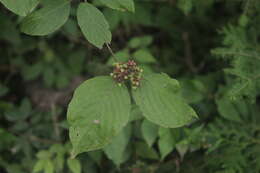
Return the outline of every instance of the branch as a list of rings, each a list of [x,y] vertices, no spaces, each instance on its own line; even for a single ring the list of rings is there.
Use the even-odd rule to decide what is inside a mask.
[[[197,73],[198,71],[198,70],[195,66],[193,62],[191,47],[189,38],[189,34],[186,32],[185,31],[182,35],[183,40],[185,45],[185,61],[190,70],[194,73]]]

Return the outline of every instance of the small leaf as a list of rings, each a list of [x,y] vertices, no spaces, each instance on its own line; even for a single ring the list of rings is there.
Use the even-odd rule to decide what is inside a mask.
[[[199,102],[205,98],[206,92],[206,88],[202,82],[198,80],[183,80],[179,83],[181,83],[182,89],[182,96],[185,98],[186,102],[191,103],[195,103]]]
[[[143,120],[141,127],[142,133],[143,136],[145,140],[149,146],[150,147],[152,146],[155,141],[157,136],[158,136],[158,126],[154,124],[147,120]]]
[[[243,15],[240,16],[239,21],[239,25],[243,27],[246,27],[247,26],[249,22],[249,18],[247,16],[243,14]]]
[[[51,87],[53,84],[55,80],[55,73],[53,68],[47,67],[44,69],[43,76],[43,80],[45,84],[47,87]]]
[[[133,91],[133,96],[136,103],[140,108],[144,116],[149,120],[154,123],[167,128],[174,128],[183,126],[191,122],[197,116],[195,112],[189,105],[185,103],[179,92],[180,88],[177,80],[172,79],[165,74],[149,74],[151,75],[144,76],[144,78],[141,82],[141,86],[137,89]]]
[[[80,160],[74,159],[68,159],[67,162],[68,166],[72,173],[81,173],[81,165],[79,161]]]
[[[44,0],[48,2],[46,2],[44,7],[26,16],[22,22],[21,27],[22,32],[23,32],[30,35],[37,35],[39,36],[46,35],[53,32],[62,26],[67,20],[69,16],[70,12],[70,1],[68,0],[54,0],[56,1],[50,0]]]
[[[36,173],[44,169],[45,164],[46,160],[38,160],[34,166],[33,171],[33,173]]]
[[[55,160],[55,166],[57,170],[62,170],[64,166],[64,154],[62,153],[57,153]]]
[[[98,150],[96,151],[92,151],[88,152],[88,156],[93,160],[94,160],[99,166],[101,162],[103,157],[103,151],[102,150]]]
[[[88,41],[97,47],[101,49],[102,48],[104,43],[110,43],[111,41],[111,33],[109,29],[109,25],[104,16],[98,9],[89,3],[85,2],[86,3],[80,3],[80,4],[77,11],[77,15],[78,23],[84,35]]]
[[[148,50],[144,49],[141,49],[137,51],[133,54],[133,56],[137,62],[144,64],[155,63],[156,63],[156,60],[153,56]]]
[[[119,62],[125,62],[129,60],[130,59],[130,55],[128,50],[126,49],[122,50],[121,50],[115,53],[113,58],[113,56],[110,57],[107,63],[109,65],[113,65],[115,62],[114,58],[117,58],[115,59]]]
[[[54,166],[51,160],[46,160],[44,167],[44,173],[54,173]]]
[[[104,148],[104,151],[107,156],[118,166],[125,161],[125,157],[124,156],[127,145],[131,136],[131,126],[129,125],[121,131],[121,133],[112,140],[112,143],[111,143]]]
[[[222,96],[224,97],[219,98],[216,100],[218,111],[222,117],[228,120],[239,122],[241,122],[240,114],[236,107],[235,102],[236,101],[232,100],[227,96]]]
[[[158,143],[161,156],[161,160],[162,160],[174,149],[175,145],[175,141],[170,129],[166,128],[162,128],[162,126],[159,130],[159,139]]]
[[[144,36],[140,37],[135,37],[130,40],[128,44],[130,48],[134,48],[145,47],[149,46],[152,42],[153,41],[153,37],[151,36]]]
[[[134,12],[135,11],[134,2],[133,0],[100,0],[103,4],[110,8],[117,10],[119,10],[123,11],[127,10],[131,12]]]
[[[188,15],[191,11],[193,6],[193,2],[192,1],[194,0],[179,0],[177,5],[179,9],[181,9],[185,15]]]
[[[40,151],[36,154],[36,155],[38,159],[41,159],[46,160],[51,158],[52,155],[53,154],[46,150],[42,150]]]
[[[5,86],[0,83],[0,97],[3,96],[8,93],[9,89]]]
[[[31,113],[32,107],[30,100],[28,98],[24,98],[21,103],[21,104],[19,108],[21,114],[26,116],[27,115]]]
[[[1,3],[7,8],[11,11],[17,14],[17,15],[24,16],[25,16],[31,12],[37,5],[39,1],[40,0],[0,0]]]
[[[183,160],[184,156],[188,150],[189,148],[189,147],[186,141],[181,141],[183,142],[178,142],[180,143],[176,144],[176,149],[181,157],[181,160]]]
[[[159,157],[157,153],[153,148],[148,146],[146,143],[142,142],[136,142],[135,144],[136,150],[136,154],[141,157],[147,159],[152,159],[157,160]]]
[[[98,77],[86,81],[77,88],[71,101],[69,105],[67,116],[68,121],[70,125],[70,137],[73,147],[73,154],[76,155],[80,153],[88,151],[95,150],[102,148],[110,142],[114,136],[116,136],[127,123],[128,122],[131,106],[130,101],[130,97],[127,88],[124,86],[119,86],[109,77],[103,76],[102,77]]]
[[[23,70],[22,72],[24,80],[33,80],[37,78],[42,72],[44,68],[44,67],[43,63],[40,62],[32,65],[26,65]]]

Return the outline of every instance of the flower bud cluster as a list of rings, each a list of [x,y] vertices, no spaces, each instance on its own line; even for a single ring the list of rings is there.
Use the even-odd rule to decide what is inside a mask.
[[[133,89],[135,89],[139,87],[140,85],[140,81],[142,78],[142,74],[143,70],[139,67],[138,67],[136,62],[133,60],[129,60],[129,61],[122,63],[116,63],[114,64],[114,68],[113,73],[110,74],[113,78],[119,85],[120,86],[126,81],[130,81]]]

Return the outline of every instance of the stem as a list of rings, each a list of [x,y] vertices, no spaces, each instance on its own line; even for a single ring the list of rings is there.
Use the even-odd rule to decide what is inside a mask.
[[[246,15],[248,14],[248,10],[250,7],[251,0],[247,0],[245,3],[243,14]]]
[[[52,104],[51,106],[51,110],[53,125],[55,134],[58,139],[59,141],[61,136],[60,135],[60,130],[58,125],[57,118],[58,118],[56,114],[56,108],[55,104]]]
[[[29,140],[38,142],[46,144],[54,144],[59,143],[59,141],[55,141],[47,139],[40,138],[36,136],[31,135],[30,137],[29,135]]]
[[[118,62],[117,58],[116,58],[114,53],[112,49],[111,48],[108,43],[105,43],[108,49],[111,54],[114,61],[117,62]]]
[[[182,38],[184,42],[185,46],[185,59],[186,63],[189,68],[193,73],[197,73],[198,71],[198,70],[194,64],[193,62],[192,51],[189,37],[189,33],[187,32],[183,32],[182,34]]]

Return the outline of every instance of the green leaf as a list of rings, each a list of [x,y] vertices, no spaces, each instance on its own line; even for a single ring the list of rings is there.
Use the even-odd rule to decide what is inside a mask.
[[[170,129],[166,128],[160,128],[159,131],[159,142],[158,140],[159,149],[161,156],[161,160],[162,160],[174,149],[175,145],[175,141]]]
[[[44,170],[44,173],[54,173],[54,166],[51,160],[47,159],[40,159],[42,160],[38,160],[35,165],[33,169],[33,171],[34,173],[38,172],[42,170]]]
[[[71,101],[69,105],[67,117],[70,125],[70,137],[73,147],[73,154],[76,155],[83,152],[87,151],[96,150],[102,148],[111,141],[114,136],[116,136],[127,123],[128,122],[131,106],[130,101],[130,97],[127,88],[124,86],[119,86],[109,77],[104,76],[98,77],[86,81],[77,88]]]
[[[152,159],[157,160],[159,157],[157,153],[153,148],[148,146],[146,143],[142,142],[136,142],[135,144],[136,150],[136,154],[141,157],[147,159]]]
[[[37,78],[42,72],[44,68],[44,67],[43,63],[40,62],[32,65],[27,65],[24,67],[22,72],[24,80],[33,80]]]
[[[77,15],[78,23],[84,35],[88,41],[97,47],[101,49],[102,48],[104,43],[110,43],[111,41],[111,33],[109,29],[109,25],[104,16],[97,8],[90,4],[85,2],[86,3],[80,3],[80,4],[77,11]]]
[[[32,111],[32,106],[30,100],[26,98],[24,98],[21,103],[20,108],[19,106],[20,117],[21,119],[19,120],[27,118],[30,114]]]
[[[11,16],[8,12],[5,16],[4,13],[0,13],[0,39],[6,40],[7,41],[15,45],[19,45],[21,42],[21,37],[20,32],[17,28],[16,25],[16,21],[12,20],[12,14]],[[29,47],[28,45],[25,46]]]
[[[150,74],[154,73],[154,71],[152,67],[150,66],[152,65],[146,64],[141,64],[139,65],[142,70],[143,68],[143,70],[144,75],[147,74],[145,75]]]
[[[154,123],[167,128],[174,128],[183,126],[191,122],[197,116],[195,112],[189,105],[185,103],[179,92],[180,88],[177,80],[171,78],[165,74],[149,74],[151,75],[144,76],[144,78],[141,82],[141,87],[133,91],[133,96],[136,103],[140,108],[144,116],[149,120]]]
[[[181,158],[181,160],[183,160],[184,156],[188,150],[189,149],[188,142],[184,140],[185,141],[182,141],[177,144],[176,145],[176,149],[178,152]]]
[[[218,111],[222,117],[228,120],[239,122],[241,122],[240,114],[236,107],[236,105],[235,103],[239,101],[237,101],[231,100],[228,96],[224,96],[220,98],[219,98],[216,100]]]
[[[62,170],[64,166],[64,153],[57,153],[56,157],[54,161],[56,170]]]
[[[11,11],[17,14],[17,15],[24,16],[28,15],[37,5],[39,1],[40,0],[0,0],[1,3],[7,8]]]
[[[141,37],[135,37],[130,40],[128,44],[130,48],[146,47],[150,45],[152,43],[153,39],[153,37],[151,36],[143,36]]]
[[[158,135],[158,126],[154,124],[147,120],[143,120],[141,127],[142,133],[143,136],[146,142],[149,146],[150,147],[152,146],[156,139]]]
[[[54,173],[54,166],[51,160],[46,160],[44,167],[44,173]]]
[[[38,159],[47,160],[51,158],[52,155],[53,154],[46,150],[42,150],[40,151],[36,154],[36,155]]]
[[[88,156],[99,165],[100,165],[103,157],[103,151],[101,150],[95,150],[97,151],[92,151],[88,152]]]
[[[180,82],[180,83],[182,87],[182,94],[185,99],[188,103],[196,103],[204,99],[207,92],[206,88],[202,82],[194,79],[195,80],[184,80]]]
[[[31,103],[30,103],[29,99],[25,98],[21,101],[20,107],[19,105],[19,108],[15,109],[11,109],[10,111],[5,112],[6,119],[10,121],[20,121],[24,120],[29,116],[31,115],[32,111]]]
[[[39,172],[40,171],[44,169],[45,164],[46,160],[38,160],[34,166],[33,171],[33,173]]]
[[[43,75],[43,80],[45,84],[47,87],[51,87],[53,84],[55,80],[55,74],[54,69],[50,67],[46,67],[44,70]]]
[[[68,166],[72,173],[81,173],[81,165],[79,161],[80,160],[74,159],[68,159],[67,162]]]
[[[46,35],[53,32],[62,26],[67,20],[69,16],[70,12],[70,1],[68,0],[54,0],[56,1],[50,0],[44,0],[47,1],[45,6],[39,10],[35,11],[27,16],[26,16],[22,22],[21,27],[22,32],[23,32],[30,35],[37,35],[39,36]]]
[[[60,88],[64,88],[68,86],[69,82],[68,76],[66,76],[63,74],[58,74],[56,77],[56,83],[55,81],[57,88],[62,89]]]
[[[125,62],[129,60],[130,59],[130,55],[128,49],[123,49],[125,50],[121,50],[115,53],[113,58],[113,56],[110,57],[107,63],[109,65],[113,65],[115,63],[114,56],[118,62]]]
[[[133,0],[100,0],[103,4],[110,8],[117,10],[119,10],[123,11],[127,10],[131,12],[134,12],[135,11],[134,2]]]
[[[5,86],[0,83],[0,97],[6,95],[8,93],[9,89]]]
[[[104,148],[104,151],[105,153],[108,157],[110,159],[118,166],[125,161],[125,151],[128,143],[131,136],[131,126],[129,125],[121,131],[121,133],[112,140],[112,143],[111,143]]]
[[[247,26],[249,22],[249,18],[244,14],[240,16],[239,21],[239,25],[243,27],[246,27]]]
[[[156,63],[156,60],[153,56],[148,50],[144,49],[141,49],[137,51],[133,54],[133,56],[137,62],[144,64],[155,63]]]
[[[188,15],[191,11],[193,7],[193,2],[192,1],[194,0],[178,0],[178,5],[177,3],[178,8],[182,10],[185,15]]]
[[[142,113],[140,110],[140,109],[137,105],[133,104],[132,105],[130,116],[129,122],[135,121],[143,118]]]

